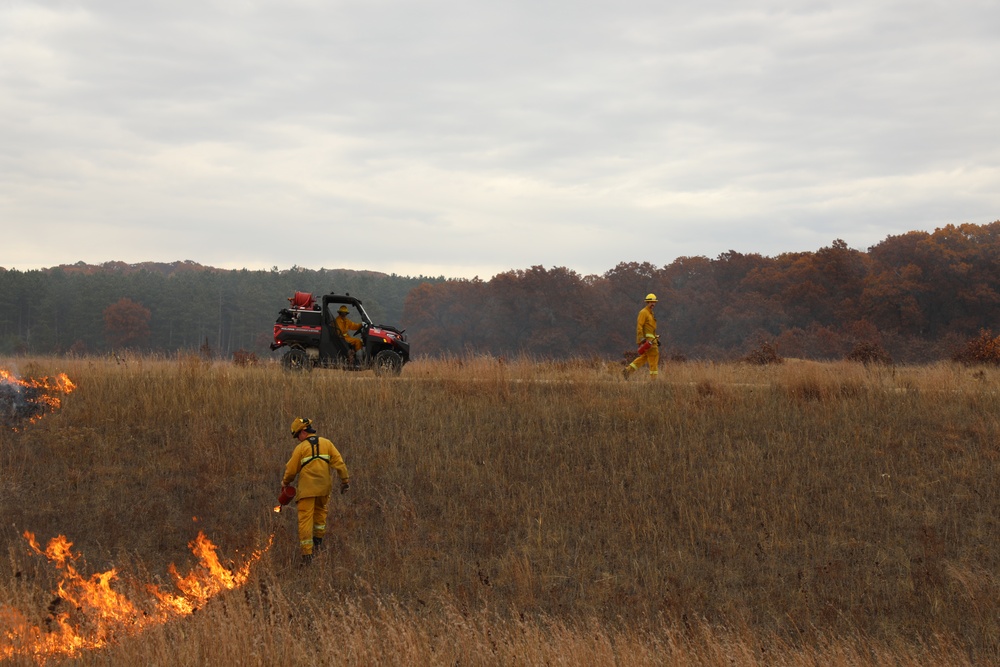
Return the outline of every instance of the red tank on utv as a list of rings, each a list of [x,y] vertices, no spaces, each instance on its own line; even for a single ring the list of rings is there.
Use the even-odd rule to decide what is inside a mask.
[[[325,294],[317,302],[311,293],[297,292],[289,299],[289,307],[281,309],[273,329],[274,340],[270,346],[271,350],[287,348],[281,359],[283,367],[292,370],[310,370],[314,367],[331,368],[354,371],[373,369],[376,375],[398,375],[410,358],[410,347],[403,330],[387,325],[374,325],[364,309],[361,300],[346,294]],[[362,347],[357,351],[344,339],[334,321],[341,307],[347,307],[348,319],[360,325],[355,331],[349,331],[348,335],[360,339]]]

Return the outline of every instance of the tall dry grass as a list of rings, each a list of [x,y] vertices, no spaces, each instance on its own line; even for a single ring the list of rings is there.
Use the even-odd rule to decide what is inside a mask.
[[[856,364],[667,364],[659,382],[620,380],[620,367],[597,360],[556,364],[472,357],[413,362],[395,380],[334,371],[289,374],[274,365],[246,368],[184,356],[166,360],[18,359],[5,366],[26,376],[67,372],[78,386],[58,412],[21,431],[0,433],[1,508],[0,597],[44,619],[55,575],[25,549],[21,532],[68,535],[92,572],[117,566],[124,582],[162,576],[169,564],[190,562],[187,544],[201,529],[234,561],[277,535],[247,588],[220,598],[192,617],[133,637],[82,661],[121,664],[200,664],[225,660],[257,665],[304,659],[334,664],[801,664],[984,664],[1000,662],[998,432],[998,372],[951,365],[867,369]],[[328,551],[308,570],[297,569],[294,512],[273,513],[281,470],[293,444],[286,427],[295,415],[307,415],[337,444],[352,472],[352,489],[334,500]]]

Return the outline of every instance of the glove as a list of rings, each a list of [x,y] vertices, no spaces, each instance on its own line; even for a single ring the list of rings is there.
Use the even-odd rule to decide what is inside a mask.
[[[344,494],[350,487],[350,483],[345,481],[341,483],[341,494]]]

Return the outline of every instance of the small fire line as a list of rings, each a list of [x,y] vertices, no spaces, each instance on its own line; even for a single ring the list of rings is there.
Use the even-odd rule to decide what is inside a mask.
[[[252,566],[269,550],[273,542],[273,534],[262,549],[254,551],[243,565],[233,571],[221,565],[213,543],[201,531],[188,545],[199,562],[187,575],[181,575],[172,563],[168,569],[179,593],[167,591],[154,584],[142,586],[151,597],[138,602],[115,590],[110,584],[119,577],[116,568],[86,577],[76,569],[75,562],[80,556],[72,551],[72,542],[62,535],[52,538],[43,550],[31,532],[25,532],[24,537],[34,552],[47,558],[62,574],[56,588],[44,626],[32,625],[20,611],[0,602],[0,661],[19,655],[29,656],[41,663],[54,656],[74,657],[84,651],[98,649],[115,642],[121,637],[135,635],[150,627],[189,615],[220,593],[241,587],[248,580]]]

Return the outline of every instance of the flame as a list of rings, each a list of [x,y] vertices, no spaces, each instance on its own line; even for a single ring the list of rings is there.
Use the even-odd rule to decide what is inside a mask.
[[[169,568],[180,594],[171,593],[149,583],[144,588],[152,597],[137,603],[111,586],[118,576],[116,568],[84,578],[74,564],[78,557],[72,550],[72,542],[62,535],[51,539],[43,551],[32,533],[25,531],[24,536],[33,552],[46,557],[62,573],[53,600],[48,609],[49,615],[44,627],[29,624],[23,613],[7,605],[0,604],[0,662],[16,655],[27,655],[42,663],[55,656],[75,656],[83,651],[101,648],[123,636],[134,635],[153,625],[159,625],[192,613],[217,594],[240,587],[248,580],[251,568],[271,546],[273,534],[264,548],[253,552],[241,567],[232,571],[221,564],[214,545],[202,532],[188,545],[200,563],[183,577],[172,563]]]
[[[34,423],[41,419],[44,415],[61,407],[61,400],[57,394],[68,394],[76,389],[76,384],[63,372],[53,378],[48,377],[23,379],[4,369],[0,369],[0,388],[6,387],[10,389],[0,394],[4,405],[0,405],[0,422],[13,428],[15,423],[25,422]]]
[[[20,379],[15,375],[3,369],[0,369],[0,382],[4,382],[17,385],[49,391],[57,391],[61,393],[70,393],[76,389],[76,385],[65,373],[61,373],[50,380],[48,376],[39,379],[31,378],[24,380]]]
[[[220,564],[216,551],[216,546],[200,531],[198,535],[188,546],[201,563],[201,568],[182,577],[172,563],[168,570],[174,578],[177,587],[184,595],[173,595],[162,591],[156,586],[148,586],[150,592],[169,608],[187,610],[193,601],[196,608],[222,591],[235,589],[243,585],[249,577],[250,569],[256,558],[245,564],[234,573]]]

